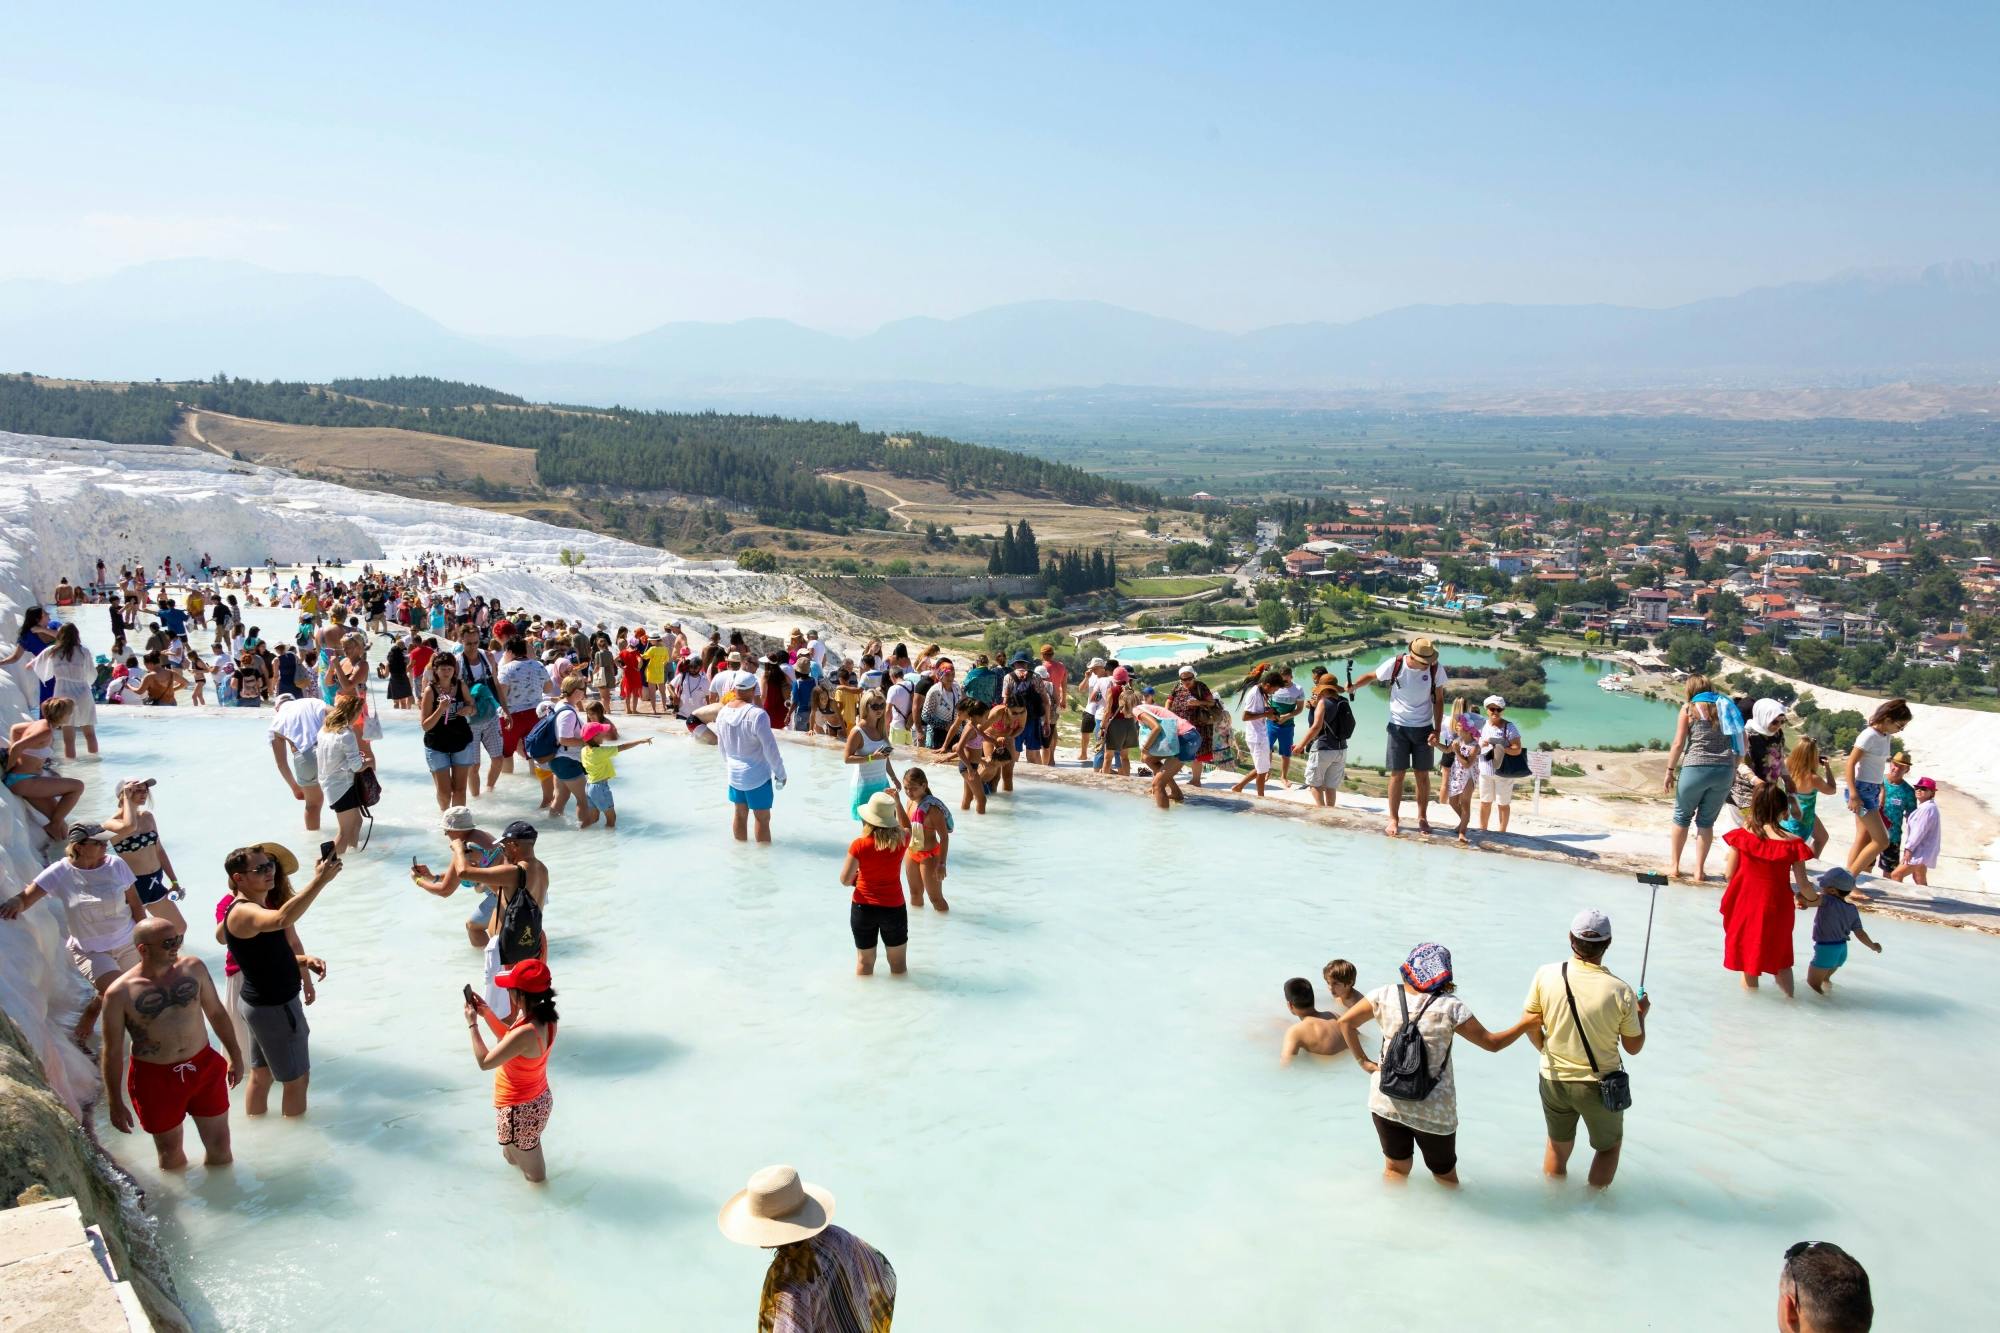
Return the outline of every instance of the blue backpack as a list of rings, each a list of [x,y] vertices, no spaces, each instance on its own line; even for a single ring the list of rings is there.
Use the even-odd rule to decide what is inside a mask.
[[[565,704],[541,718],[522,740],[522,751],[532,760],[545,760],[555,756],[561,749],[558,733],[558,718],[565,710],[575,715],[575,707]]]

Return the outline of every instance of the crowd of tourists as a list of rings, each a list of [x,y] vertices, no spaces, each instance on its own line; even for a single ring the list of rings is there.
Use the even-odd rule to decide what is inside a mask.
[[[309,1009],[329,968],[300,935],[308,913],[368,841],[384,710],[414,713],[446,851],[440,869],[414,862],[412,885],[439,898],[468,890],[467,940],[483,957],[482,983],[462,992],[471,1058],[494,1077],[495,1134],[504,1159],[531,1182],[547,1177],[542,1145],[555,1106],[548,1068],[560,1028],[546,925],[552,866],[537,854],[545,830],[617,828],[617,756],[654,739],[619,732],[655,718],[720,751],[732,837],[767,844],[786,770],[780,732],[806,732],[838,740],[857,831],[840,866],[858,975],[908,970],[911,910],[950,911],[945,886],[958,821],[1013,793],[1017,765],[1052,766],[1074,700],[1078,759],[1107,775],[1140,779],[1166,810],[1217,765],[1242,769],[1231,791],[1291,785],[1294,757],[1316,805],[1335,805],[1355,732],[1354,690],[1386,691],[1387,834],[1400,835],[1411,780],[1418,832],[1441,799],[1467,841],[1473,812],[1505,833],[1526,750],[1502,696],[1450,704],[1436,644],[1421,637],[1347,685],[1321,666],[1301,683],[1283,665],[1254,667],[1227,705],[1190,665],[1163,698],[1114,659],[1066,665],[1051,645],[1004,660],[871,641],[850,657],[813,629],[753,646],[742,632],[596,625],[514,609],[468,590],[469,561],[438,556],[401,568],[278,570],[219,571],[203,558],[171,592],[172,564],[58,589],[57,614],[95,594],[110,599],[111,652],[91,656],[75,627],[30,607],[9,662],[27,657],[43,685],[39,716],[10,728],[5,783],[62,846],[62,855],[0,909],[11,920],[49,896],[61,901],[73,960],[95,996],[76,1027],[80,1043],[95,1033],[112,1127],[151,1133],[163,1169],[185,1165],[184,1123],[192,1118],[208,1164],[230,1161],[229,1090],[246,1082],[246,1114],[306,1115],[311,1066]],[[1537,971],[1517,1021],[1489,1030],[1456,995],[1450,950],[1432,942],[1412,950],[1389,985],[1359,990],[1354,964],[1336,959],[1323,973],[1336,1008],[1319,1011],[1310,982],[1288,981],[1284,1058],[1349,1054],[1370,1074],[1369,1111],[1390,1178],[1407,1178],[1418,1155],[1439,1182],[1457,1183],[1455,1037],[1496,1054],[1524,1036],[1538,1049],[1544,1172],[1564,1176],[1580,1127],[1591,1145],[1590,1185],[1612,1184],[1630,1095],[1623,1059],[1642,1050],[1650,1000],[1604,968],[1611,922],[1590,910],[1570,924],[1568,956]],[[1743,826],[1728,832],[1725,964],[1752,984],[1767,971],[1790,993],[1792,911],[1814,904],[1812,988],[1823,989],[1861,929],[1852,873],[1867,865],[1919,880],[1936,859],[1935,783],[1903,784],[1911,761],[1889,745],[1910,711],[1892,700],[1855,743],[1840,786],[1807,741],[1783,748],[1784,710],[1729,701],[1694,681],[1672,750],[1676,874],[1691,823],[1700,877],[1722,803],[1737,803]],[[142,779],[119,783],[109,820],[73,821],[85,784],[57,771],[54,744],[97,754],[96,707],[205,701],[204,685],[219,704],[268,709],[271,763],[312,835],[333,823],[309,868],[278,839],[246,843],[225,856],[213,928],[227,958],[222,988],[185,945],[181,887]],[[895,1275],[882,1255],[831,1223],[832,1197],[784,1166],[761,1172],[722,1211],[725,1235],[776,1249],[763,1300],[769,1328],[888,1327]],[[1850,861],[1809,881],[1803,867],[1829,840],[1814,803],[1839,790],[1858,824]],[[539,789],[538,818],[481,830],[475,807],[522,770]],[[297,611],[297,633],[267,639],[250,617],[269,605]],[[1786,1258],[1798,1310],[1812,1306],[1796,1255]],[[957,769],[957,810],[929,774]]]

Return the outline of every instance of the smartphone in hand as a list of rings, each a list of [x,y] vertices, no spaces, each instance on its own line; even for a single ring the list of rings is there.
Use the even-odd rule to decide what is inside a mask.
[[[336,841],[323,841],[320,846],[319,853],[319,859],[323,862],[335,860]]]

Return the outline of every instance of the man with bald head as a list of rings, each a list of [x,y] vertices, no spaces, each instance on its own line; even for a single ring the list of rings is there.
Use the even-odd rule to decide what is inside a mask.
[[[150,915],[133,927],[133,941],[141,962],[118,977],[104,993],[101,1066],[111,1124],[120,1133],[130,1133],[135,1123],[152,1135],[162,1170],[178,1170],[188,1163],[183,1147],[183,1122],[192,1115],[210,1167],[232,1162],[228,1123],[229,1091],[241,1081],[245,1063],[236,1033],[205,965],[198,959],[180,955],[184,928]],[[204,1022],[213,1027],[227,1053],[227,1061],[209,1044]],[[125,1057],[128,1033],[132,1044],[129,1068]]]

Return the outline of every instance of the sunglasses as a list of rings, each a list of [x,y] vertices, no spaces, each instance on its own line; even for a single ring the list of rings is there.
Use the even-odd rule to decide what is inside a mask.
[[[175,935],[160,941],[156,947],[165,952],[177,952],[184,941],[184,935]]]
[[[274,874],[277,868],[277,862],[268,859],[260,863],[247,865],[243,872],[257,875]]]
[[[1844,1253],[1839,1247],[1829,1242],[1811,1242],[1801,1241],[1793,1244],[1784,1251],[1784,1258],[1787,1263],[1805,1254],[1822,1249]]]

